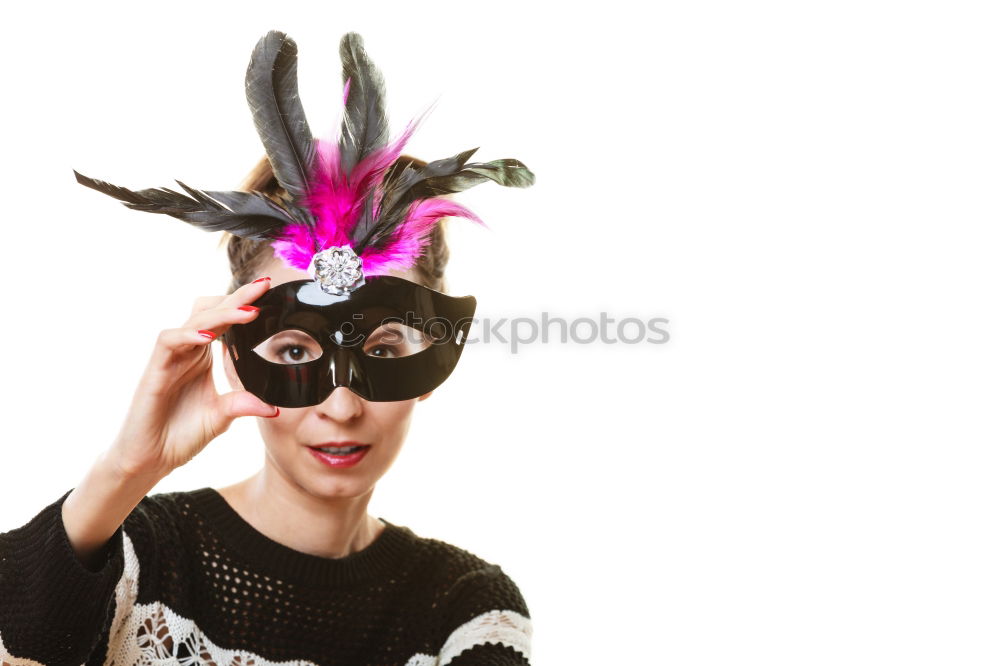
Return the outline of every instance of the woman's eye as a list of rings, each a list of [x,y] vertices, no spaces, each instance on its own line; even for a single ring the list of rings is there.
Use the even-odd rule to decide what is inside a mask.
[[[294,330],[284,330],[272,336],[254,348],[254,352],[269,362],[286,365],[293,365],[305,363],[318,359],[323,355],[323,349],[312,337],[300,331]]]
[[[391,358],[397,356],[393,349],[385,345],[378,345],[366,353],[370,356],[386,358]]]
[[[366,340],[364,351],[366,355],[379,358],[399,358],[411,356],[429,347],[430,343],[428,336],[418,329],[395,322],[390,322],[373,331]]]
[[[280,360],[290,363],[299,363],[303,361],[307,355],[307,351],[303,347],[298,346],[289,345],[282,348],[279,353]]]

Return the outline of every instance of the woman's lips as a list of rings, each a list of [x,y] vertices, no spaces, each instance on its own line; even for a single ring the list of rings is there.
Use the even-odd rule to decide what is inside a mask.
[[[309,447],[311,454],[322,463],[331,467],[340,468],[350,467],[358,463],[367,453],[371,445],[364,445],[352,442],[338,442],[314,446]],[[353,452],[334,453],[321,450],[322,449],[339,449],[355,448]]]

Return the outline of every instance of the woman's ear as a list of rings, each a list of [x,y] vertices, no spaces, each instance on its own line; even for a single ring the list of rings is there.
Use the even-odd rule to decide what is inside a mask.
[[[433,392],[433,390],[422,395],[416,400],[421,401],[422,401],[431,396]]]
[[[230,385],[233,390],[245,390],[235,370],[235,368],[229,353],[228,345],[222,344],[223,365],[225,373]]]

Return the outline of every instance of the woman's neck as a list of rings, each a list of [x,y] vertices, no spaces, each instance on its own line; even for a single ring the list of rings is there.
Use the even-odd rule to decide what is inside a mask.
[[[367,513],[367,506],[371,496],[371,491],[361,496],[331,500],[319,498],[292,484],[266,465],[261,471],[245,480],[217,490],[242,518],[259,532],[276,542],[303,553],[330,558],[339,558],[364,549],[378,537],[385,525]]]

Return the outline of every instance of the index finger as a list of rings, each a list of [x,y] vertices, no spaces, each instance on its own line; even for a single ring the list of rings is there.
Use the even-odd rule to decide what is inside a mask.
[[[241,305],[249,304],[256,300],[269,290],[271,286],[271,277],[265,276],[243,285],[216,303],[213,307],[237,307]]]
[[[226,296],[215,295],[217,296],[203,296],[196,299],[193,304],[190,313],[192,315],[202,312],[216,306],[224,300]]]
[[[255,300],[270,287],[270,276],[265,276],[243,285],[231,294],[227,295],[221,295],[203,296],[196,299],[189,314],[192,317],[197,314],[222,305],[238,306],[250,302],[243,299],[241,292],[246,293],[247,288],[252,286],[256,287],[260,284],[265,284],[268,286],[258,293],[256,289],[251,289],[254,295],[250,299]],[[233,297],[237,298],[234,302]]]

